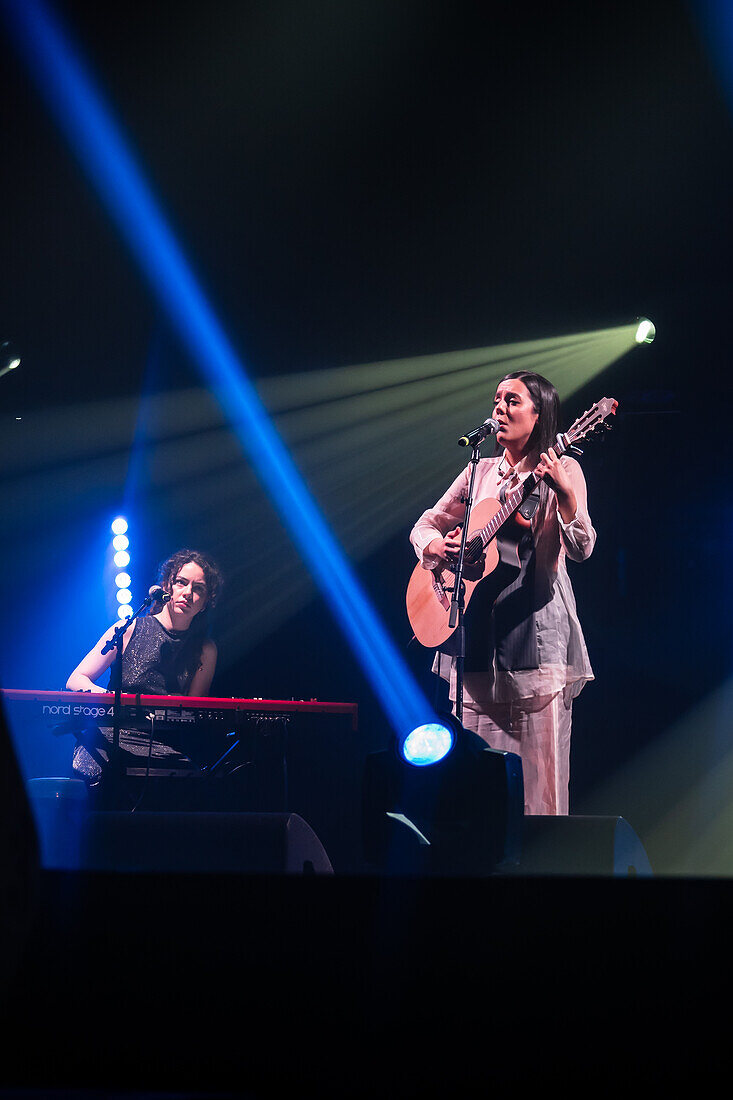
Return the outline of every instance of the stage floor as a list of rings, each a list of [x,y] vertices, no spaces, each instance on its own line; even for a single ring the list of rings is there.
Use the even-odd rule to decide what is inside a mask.
[[[441,879],[360,876],[135,874],[44,871],[24,957],[8,984],[1,1024],[6,1042],[3,1079],[7,1086],[221,1091],[234,1088],[249,1096],[291,1095],[444,1095],[503,1084],[582,1083],[596,1091],[609,1080],[674,1081],[691,1072],[701,1083],[726,1060],[729,1024],[724,1002],[731,976],[732,881],[541,876]],[[6,944],[6,972],[14,945]]]

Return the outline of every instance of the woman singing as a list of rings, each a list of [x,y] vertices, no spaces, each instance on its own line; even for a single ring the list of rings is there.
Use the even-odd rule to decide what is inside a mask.
[[[519,370],[504,377],[497,388],[492,416],[500,424],[496,436],[503,453],[478,462],[472,503],[488,498],[502,500],[535,469],[543,479],[535,493],[536,512],[518,545],[521,568],[516,578],[494,600],[488,579],[478,586],[465,614],[464,726],[480,735],[494,749],[518,754],[522,760],[525,790],[525,811],[529,814],[556,815],[569,813],[569,766],[572,700],[593,676],[566,566],[567,557],[579,562],[590,556],[597,537],[588,516],[585,478],[575,458],[557,456],[553,447],[558,429],[559,398],[555,387],[541,375]],[[411,532],[411,540],[425,569],[454,560],[458,553],[470,471],[468,466],[433,507],[424,512]],[[447,644],[443,654],[437,652],[433,670],[449,681],[451,702],[456,703],[456,665]]]
[[[207,610],[215,605],[222,587],[221,574],[212,560],[197,551],[182,549],[160,566],[159,582],[170,598],[158,611],[137,619],[123,639],[122,674],[122,692],[135,694],[207,696],[216,669],[217,647],[208,636]],[[66,685],[70,691],[111,692],[113,686],[101,687],[95,682],[111,667],[116,655],[115,648],[103,655],[102,650],[122,620],[107,631],[71,674]],[[74,750],[73,767],[75,773],[84,777],[90,786],[98,785],[109,759],[104,741],[97,737],[82,739]],[[134,756],[165,757],[168,764],[181,755],[175,748],[151,740],[151,735],[131,730],[120,730],[120,749]],[[111,742],[112,730],[95,731]]]

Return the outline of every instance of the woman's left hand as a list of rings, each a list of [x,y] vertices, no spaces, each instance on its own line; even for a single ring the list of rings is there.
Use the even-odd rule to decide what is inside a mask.
[[[564,522],[571,522],[575,515],[577,507],[577,503],[572,483],[567,470],[553,448],[549,448],[547,452],[542,452],[536,471],[537,475],[545,480],[549,487],[553,489],[557,497],[559,510]]]

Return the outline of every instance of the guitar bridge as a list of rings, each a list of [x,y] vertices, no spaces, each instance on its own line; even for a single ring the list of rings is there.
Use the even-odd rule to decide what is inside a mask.
[[[450,602],[446,594],[454,590],[444,586],[437,572],[433,572],[433,578],[432,587],[435,594],[442,607],[447,611],[450,607]]]

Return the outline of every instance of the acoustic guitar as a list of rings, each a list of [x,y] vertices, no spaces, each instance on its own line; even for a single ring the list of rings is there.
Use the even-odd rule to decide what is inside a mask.
[[[493,499],[482,500],[472,508],[464,558],[465,611],[477,586],[490,578],[497,579],[500,565],[504,576],[500,588],[506,587],[506,575],[517,575],[520,566],[517,537],[503,537],[516,518],[526,527],[529,521],[521,519],[521,511],[541,479],[535,468],[520,485],[508,494],[503,504]],[[458,625],[449,626],[450,610],[455,578],[454,568],[450,563],[442,562],[434,569],[427,569],[418,563],[412,574],[406,593],[407,614],[415,636],[423,646],[431,648],[440,647],[454,632]],[[595,432],[610,429],[608,418],[615,414],[619,402],[611,398],[603,398],[577,419],[566,433],[558,435],[554,448],[558,457],[576,448],[577,443]]]

